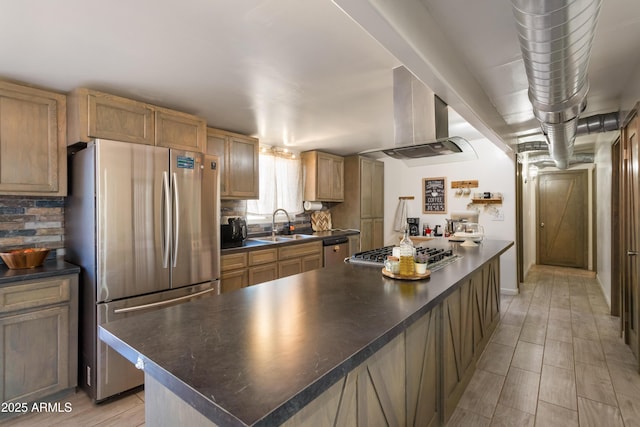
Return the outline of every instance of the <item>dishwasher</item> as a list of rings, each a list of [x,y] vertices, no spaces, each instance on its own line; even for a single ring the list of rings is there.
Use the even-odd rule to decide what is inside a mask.
[[[345,259],[349,257],[349,247],[348,238],[345,236],[340,236],[323,239],[323,245],[324,267],[328,267],[334,265],[343,263]]]

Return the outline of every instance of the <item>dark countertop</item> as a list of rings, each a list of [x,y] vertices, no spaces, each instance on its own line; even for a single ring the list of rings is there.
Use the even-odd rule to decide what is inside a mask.
[[[479,247],[467,248],[441,241],[429,245],[452,246],[463,258],[432,274],[431,279],[419,281],[402,281],[385,278],[379,268],[347,264],[311,271],[231,292],[139,315],[133,323],[129,318],[100,326],[100,337],[134,364],[141,354],[145,371],[218,425],[279,425],[438,304],[476,270],[511,247],[514,242],[485,240]]]
[[[346,229],[342,230],[335,229],[326,231],[308,233],[304,232],[298,233],[312,236],[307,238],[288,241],[272,242],[266,242],[251,239],[255,237],[259,239],[259,235],[251,235],[248,239],[244,241],[242,246],[231,248],[225,248],[221,249],[221,255],[243,252],[258,248],[258,247],[263,248],[273,247],[275,245],[282,246],[287,245],[304,243],[316,241],[331,237],[346,236],[360,234],[359,230]],[[270,236],[270,234],[265,234],[264,237]]]
[[[51,259],[44,262],[42,266],[30,269],[10,269],[4,264],[0,265],[0,286],[11,284],[21,281],[26,281],[52,277],[61,275],[76,274],[80,272],[80,267],[66,262],[60,259]]]

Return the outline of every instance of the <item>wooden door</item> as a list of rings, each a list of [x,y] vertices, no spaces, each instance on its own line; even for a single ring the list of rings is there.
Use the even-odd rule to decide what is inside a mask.
[[[624,247],[621,217],[622,209],[622,188],[621,184],[622,164],[622,145],[621,138],[618,138],[612,146],[611,152],[612,156],[611,197],[611,268],[611,289],[610,314],[613,316],[621,316],[622,310],[621,302],[623,261],[622,256]]]
[[[374,226],[373,219],[362,219],[360,222],[360,250],[365,251],[370,250],[375,248],[373,238],[374,230]]]
[[[317,200],[329,200],[333,199],[333,184],[334,162],[332,157],[319,152],[317,155],[317,174],[316,178],[317,182]]]
[[[167,109],[157,108],[155,116],[155,145],[164,147],[180,149],[188,151],[203,152],[205,147],[207,137],[206,122],[198,117],[183,113]]]
[[[373,218],[373,193],[375,190],[372,185],[374,169],[373,168],[373,161],[367,159],[361,158],[360,163],[361,170],[360,171],[360,187],[361,218]]]
[[[384,163],[379,161],[373,161],[372,184],[372,213],[373,217],[381,218],[384,217]]]
[[[223,197],[228,195],[228,175],[226,165],[228,158],[227,138],[223,135],[216,133],[215,129],[207,128],[207,145],[206,150],[207,154],[218,156],[218,168],[220,188],[220,196]]]
[[[333,158],[332,165],[331,184],[332,182],[331,198],[336,201],[340,201],[344,200],[344,162],[343,158]]]
[[[258,140],[253,138],[236,136],[231,136],[229,140],[228,175],[228,192],[230,196],[245,199],[259,199],[259,153]]]
[[[70,314],[69,305],[60,306],[26,312],[0,319],[0,361],[2,365],[0,372],[0,396],[3,402],[30,402],[68,388],[71,384],[69,382],[69,342],[69,330]]]
[[[66,99],[65,95],[22,86],[6,82],[0,82],[0,194],[11,195],[66,196],[67,189],[66,166]]]
[[[154,145],[155,141],[154,126],[155,115],[152,109],[149,105],[123,98],[97,92],[86,92],[86,90],[81,90],[74,96],[82,96],[87,97],[88,107],[88,131],[87,138],[99,138],[150,145]],[[76,120],[83,120],[77,116]]]
[[[583,268],[588,268],[588,170],[583,170],[542,173],[538,177],[537,205],[538,219],[537,246],[538,264]]]
[[[640,256],[638,256],[640,237],[640,202],[639,185],[640,149],[638,139],[638,119],[637,114],[624,129],[623,138],[624,145],[622,177],[623,195],[623,211],[622,215],[623,227],[623,297],[624,303],[623,320],[626,339],[637,359],[639,359],[639,342],[638,295],[638,275],[640,271],[638,264]]]

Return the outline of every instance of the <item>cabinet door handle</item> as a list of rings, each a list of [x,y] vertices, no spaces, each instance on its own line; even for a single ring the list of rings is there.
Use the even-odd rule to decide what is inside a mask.
[[[627,256],[634,256],[638,255],[638,252],[636,251],[627,251]]]
[[[541,228],[544,228],[545,225],[544,222],[541,222],[540,225]]]

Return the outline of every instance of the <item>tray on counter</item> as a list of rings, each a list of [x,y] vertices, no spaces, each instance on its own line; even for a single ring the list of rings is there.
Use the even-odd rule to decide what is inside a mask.
[[[413,276],[402,276],[398,274],[395,274],[385,268],[382,269],[382,274],[387,277],[395,279],[404,280],[421,280],[429,278],[431,273],[429,269],[428,268],[424,274],[417,274]]]

